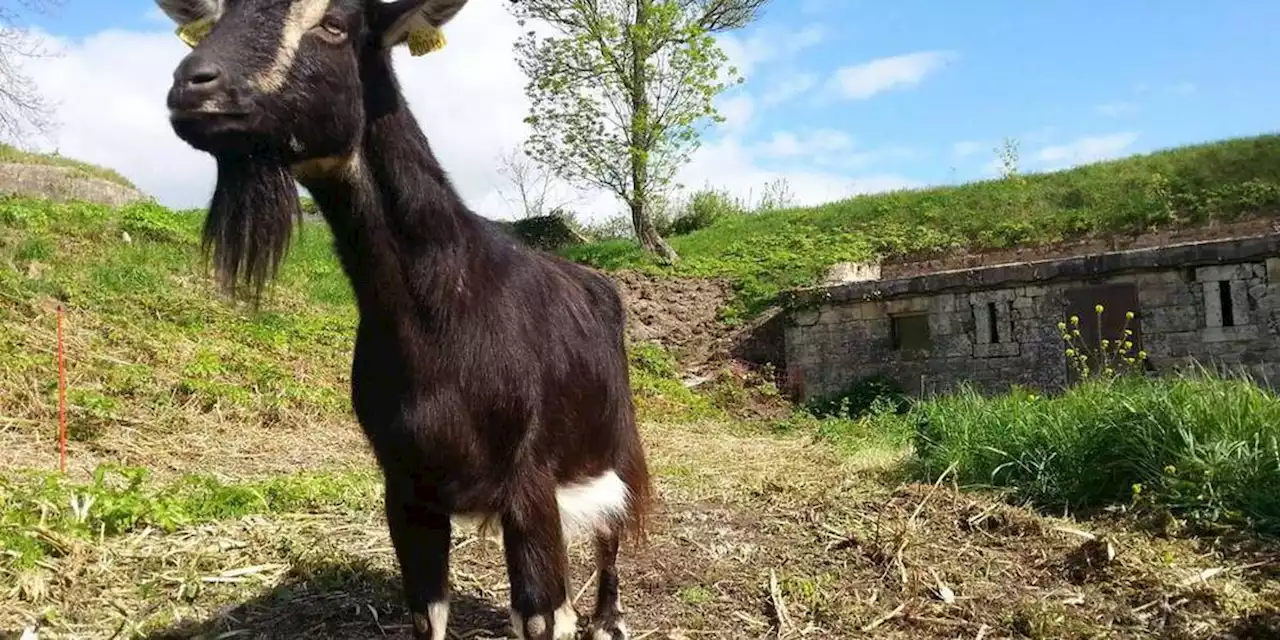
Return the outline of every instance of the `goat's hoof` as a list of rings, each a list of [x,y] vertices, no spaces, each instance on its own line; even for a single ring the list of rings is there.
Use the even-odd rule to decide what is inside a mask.
[[[610,617],[605,619],[597,621],[592,621],[588,626],[585,640],[629,640],[630,636],[625,622],[619,617]]]

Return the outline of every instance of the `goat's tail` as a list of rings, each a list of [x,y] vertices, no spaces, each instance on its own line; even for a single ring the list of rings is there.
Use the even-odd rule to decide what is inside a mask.
[[[654,494],[642,439],[636,424],[635,413],[631,399],[628,394],[621,419],[625,422],[621,425],[626,444],[620,454],[620,476],[629,491],[627,510],[620,534],[620,538],[641,545],[647,541],[650,519],[654,505]]]

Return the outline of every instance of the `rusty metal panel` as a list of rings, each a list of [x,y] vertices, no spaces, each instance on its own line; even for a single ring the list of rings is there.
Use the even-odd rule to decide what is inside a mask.
[[[1102,339],[1114,342],[1123,338],[1125,329],[1131,330],[1134,334],[1128,338],[1135,344],[1129,353],[1135,353],[1142,349],[1141,317],[1136,286],[1132,283],[1112,283],[1086,286],[1067,290],[1065,296],[1067,305],[1064,320],[1078,315],[1081,335],[1077,342],[1082,342],[1090,354],[1096,353]],[[1074,384],[1079,378],[1079,374],[1068,360],[1068,381]],[[1092,371],[1097,373],[1100,360],[1091,354],[1090,361]],[[1099,304],[1104,307],[1100,327],[1095,307]],[[1126,320],[1125,314],[1131,310],[1135,317],[1131,320]]]

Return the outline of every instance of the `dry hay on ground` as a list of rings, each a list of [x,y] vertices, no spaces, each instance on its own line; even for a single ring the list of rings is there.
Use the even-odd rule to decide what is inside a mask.
[[[649,547],[623,557],[624,597],[635,638],[954,638],[1074,637],[1261,638],[1277,629],[1280,575],[1275,549],[1229,552],[1184,540],[1164,540],[1120,526],[1044,518],[1004,503],[942,485],[895,484],[880,464],[861,469],[838,460],[827,449],[797,440],[731,433],[718,425],[650,426],[646,427],[662,501]],[[324,638],[408,638],[393,554],[376,504],[353,514],[256,517],[190,528],[167,537],[146,531],[103,542],[64,541],[65,554],[0,591],[0,629],[16,629],[43,611],[57,612],[43,638],[149,637]],[[454,637],[480,640],[506,637],[506,577],[498,544],[459,532],[453,554]],[[579,546],[574,551],[574,586],[583,613],[591,608],[589,549]]]

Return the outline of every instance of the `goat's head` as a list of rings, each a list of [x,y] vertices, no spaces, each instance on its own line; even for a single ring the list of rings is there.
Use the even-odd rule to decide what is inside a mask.
[[[181,26],[180,33],[195,49],[178,64],[167,99],[172,125],[178,136],[196,149],[215,154],[269,153],[291,163],[350,152],[364,127],[363,90],[360,71],[361,61],[446,24],[467,0],[155,0],[162,10]]]
[[[333,165],[332,161],[351,158],[360,143],[366,123],[364,71],[369,61],[383,60],[390,49],[406,42],[417,55],[439,43],[439,28],[455,16],[467,0],[155,0],[162,10],[180,25],[179,35],[195,48],[178,64],[167,98],[174,133],[194,148],[215,156],[219,173],[204,229],[205,246],[213,249],[215,264],[225,284],[233,287],[239,278],[259,288],[274,272],[287,247],[293,221],[300,213],[293,171]]]

